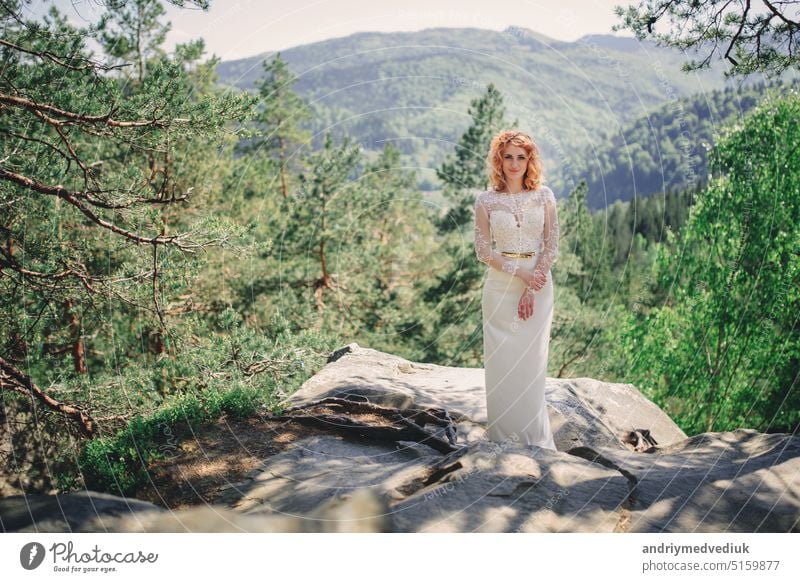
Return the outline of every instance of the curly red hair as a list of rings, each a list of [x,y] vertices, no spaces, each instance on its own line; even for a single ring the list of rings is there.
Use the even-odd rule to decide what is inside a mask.
[[[486,159],[490,182],[495,191],[506,192],[508,188],[502,168],[504,150],[509,145],[515,145],[525,150],[528,155],[527,168],[523,177],[523,188],[527,190],[537,190],[543,183],[544,179],[542,162],[539,148],[528,134],[518,131],[502,130],[492,139],[490,149]]]

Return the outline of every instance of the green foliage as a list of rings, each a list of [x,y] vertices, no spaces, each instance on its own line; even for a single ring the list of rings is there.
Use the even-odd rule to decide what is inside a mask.
[[[169,348],[166,305],[186,292],[208,246],[238,247],[233,243],[242,231],[228,220],[207,214],[207,183],[199,183],[197,176],[213,176],[208,160],[198,165],[197,154],[210,153],[227,139],[228,123],[248,117],[254,101],[248,96],[208,91],[202,66],[192,69],[203,45],[181,46],[174,61],[156,47],[165,29],[158,21],[163,11],[156,1],[136,0],[110,15],[97,30],[74,29],[53,7],[46,27],[24,27],[9,6],[0,13],[6,25],[4,39],[26,51],[3,46],[5,65],[0,76],[2,92],[17,100],[0,115],[3,167],[0,183],[0,203],[7,209],[0,225],[2,241],[2,312],[0,328],[5,356],[18,365],[24,360],[27,372],[40,382],[62,381],[71,375],[62,354],[71,353],[75,375],[114,362],[113,356],[128,355],[134,338],[122,326],[149,313],[146,333],[158,354]],[[131,78],[111,73],[87,56],[84,46],[90,34],[100,35],[114,59],[134,59],[139,69]],[[122,40],[135,34],[153,40],[135,46]],[[95,337],[94,349],[86,349],[86,336]]]
[[[310,140],[310,134],[300,127],[311,118],[311,111],[291,87],[298,81],[278,52],[271,61],[264,60],[263,64],[264,77],[257,85],[260,109],[252,122],[260,129],[252,139],[244,140],[237,145],[237,151],[244,153],[252,153],[256,158],[265,157],[275,162],[281,191],[284,198],[288,197],[290,186],[289,170],[300,170],[298,150]]]
[[[407,158],[407,165],[422,168],[438,168],[455,154],[453,146],[474,122],[465,112],[491,83],[503,94],[509,119],[520,119],[522,129],[528,131],[540,143],[555,192],[565,191],[571,186],[564,158],[568,153],[569,161],[581,164],[584,148],[599,148],[593,137],[619,125],[621,120],[634,120],[665,104],[665,97],[686,97],[697,92],[698,82],[708,91],[724,89],[723,75],[705,72],[691,78],[679,70],[684,57],[680,51],[654,51],[648,43],[602,35],[587,36],[574,42],[562,42],[517,28],[501,31],[468,28],[436,28],[413,32],[363,33],[302,45],[280,52],[293,71],[303,73],[294,88],[306,103],[313,104],[314,118],[305,125],[317,137],[314,146],[321,147],[325,131],[331,131],[337,143],[347,135],[358,136],[367,156],[379,152],[387,136],[424,136],[424,139],[397,140],[398,146]],[[261,79],[260,56],[220,63],[218,71],[222,84],[253,92]],[[607,191],[614,194],[621,184],[617,183]]]
[[[593,209],[603,209],[616,199],[625,201],[647,197],[660,192],[677,192],[704,184],[709,173],[709,152],[713,147],[723,126],[736,123],[753,109],[761,99],[770,94],[786,94],[798,86],[797,81],[785,83],[778,80],[766,84],[762,82],[737,88],[731,87],[677,99],[650,112],[624,127],[618,134],[606,136],[598,145],[592,145],[575,157],[567,175],[558,174],[553,183],[558,184],[585,180],[589,188],[588,205]]]
[[[428,361],[448,361],[452,365],[479,365],[483,357],[480,332],[481,317],[479,295],[485,268],[475,257],[473,230],[473,207],[476,193],[486,187],[486,159],[492,137],[498,130],[509,125],[505,120],[505,108],[502,96],[493,84],[489,84],[484,94],[470,103],[469,114],[473,123],[459,139],[454,155],[437,170],[437,175],[445,184],[444,195],[450,202],[447,212],[436,220],[440,253],[452,258],[444,268],[437,271],[433,281],[421,281],[419,298],[424,302],[423,310],[430,313],[427,321],[420,321],[413,335],[407,336],[417,344],[421,359]]]
[[[658,258],[657,287],[672,289],[669,304],[643,318],[632,318],[621,334],[620,356],[633,382],[641,382],[660,405],[673,415],[688,433],[742,427],[793,432],[800,421],[800,398],[796,387],[800,342],[797,320],[800,278],[797,248],[800,237],[800,207],[796,194],[800,189],[800,100],[796,93],[784,99],[766,99],[755,112],[722,138],[711,165],[721,174],[702,193],[676,245],[664,245]]]
[[[473,123],[459,139],[453,156],[442,164],[435,172],[444,185],[443,195],[453,201],[447,212],[437,223],[439,234],[446,234],[462,228],[472,223],[472,206],[474,202],[474,192],[487,188],[487,172],[486,157],[491,139],[499,130],[517,125],[518,121],[508,123],[505,119],[505,109],[502,96],[494,85],[490,83],[484,95],[472,101],[468,113]]]
[[[88,442],[82,451],[78,464],[84,484],[89,489],[108,492],[123,496],[131,494],[148,479],[148,462],[161,457],[157,448],[165,444],[164,435],[179,437],[191,431],[195,425],[209,418],[214,411],[212,407],[205,408],[202,402],[194,395],[179,397],[175,402],[147,418],[137,416],[129,422],[126,428],[113,437],[101,437]]]
[[[798,30],[796,2],[763,3],[767,6],[738,3],[731,6],[729,2],[686,0],[640,0],[638,4],[615,7],[615,13],[623,19],[622,23],[612,26],[613,30],[630,29],[639,40],[654,39],[660,45],[692,50],[693,55],[699,50],[703,58],[699,60],[691,59],[683,64],[682,69],[687,72],[700,70],[710,67],[714,55],[718,50],[728,68],[724,73],[726,78],[749,75],[756,72],[765,73],[770,77],[776,77],[788,70],[797,69],[800,65],[797,53],[792,47]]]
[[[506,94],[493,84],[470,102],[466,90],[486,67],[466,59],[453,70],[449,58],[423,46],[424,59],[458,76],[458,82],[407,81],[418,69],[413,60],[378,62],[369,51],[354,58],[378,74],[405,74],[403,85],[381,84],[391,98],[425,106],[428,89],[468,111],[469,128],[423,113],[409,124],[426,123],[458,142],[437,168],[445,189],[422,194],[405,156],[420,153],[406,142],[387,142],[379,152],[327,132],[316,150],[304,142],[305,105],[292,88],[308,82],[294,78],[279,56],[264,65],[257,98],[218,87],[215,58],[204,61],[202,40],[179,45],[170,56],[159,47],[167,26],[155,0],[138,0],[105,19],[100,31],[77,31],[55,12],[47,30],[24,29],[2,11],[8,41],[33,50],[27,57],[4,45],[0,90],[66,111],[143,123],[119,127],[101,119],[77,119],[63,136],[26,105],[5,104],[0,115],[1,203],[8,210],[0,219],[0,358],[27,373],[50,396],[101,417],[97,436],[76,455],[60,415],[33,406],[22,410],[58,443],[42,446],[40,467],[57,457],[60,490],[88,487],[127,495],[147,481],[148,464],[175,454],[180,441],[219,417],[247,417],[280,412],[288,396],[321,367],[332,350],[350,341],[419,361],[481,367],[480,293],[485,267],[475,259],[471,224],[474,193],[485,186],[484,159],[492,133],[506,124]],[[722,141],[708,165],[721,176],[705,190],[676,188],[591,211],[588,183],[558,192],[562,239],[555,269],[557,301],[551,344],[550,375],[584,375],[636,383],[690,431],[739,426],[786,430],[797,425],[797,328],[797,202],[797,100],[769,102]],[[642,119],[628,135],[635,170],[652,177],[661,165],[639,136],[652,120]],[[657,112],[663,159],[679,156],[674,115]],[[97,70],[88,65],[85,43],[93,33],[121,69]],[[526,51],[520,62],[542,67],[542,79],[555,74],[532,38],[513,39]],[[396,131],[403,126],[388,114],[361,119],[365,132]],[[318,109],[313,122],[337,124],[347,112]],[[361,74],[332,59],[337,84]],[[683,114],[694,128],[708,118],[694,109]],[[532,106],[542,105],[542,120],[553,105],[534,91]],[[576,116],[588,120],[593,108],[576,100]],[[732,116],[732,95],[713,99]],[[607,167],[630,163],[624,155]],[[357,107],[369,107],[361,90]],[[62,55],[61,65],[43,55]]]
[[[232,310],[225,310],[216,319],[217,334],[209,333],[192,347],[183,346],[176,359],[164,358],[164,365],[151,369],[152,381],[161,376],[161,381],[172,386],[166,397],[160,399],[152,388],[150,406],[139,406],[143,413],[130,420],[114,434],[90,440],[81,452],[76,473],[65,473],[61,478],[62,486],[74,485],[82,480],[85,487],[127,496],[148,481],[148,462],[176,453],[179,441],[203,430],[201,425],[222,417],[241,418],[282,412],[284,400],[325,363],[326,356],[336,347],[335,339],[311,332],[295,334],[290,331],[284,317],[275,317],[267,334],[261,334],[243,325],[240,316]],[[124,386],[129,376],[110,379]],[[124,393],[134,393],[143,388],[128,386]]]
[[[453,156],[437,169],[437,176],[445,185],[445,193],[456,193],[465,189],[481,189],[486,186],[487,178],[486,156],[491,138],[500,130],[506,128],[505,111],[502,95],[491,82],[487,87],[485,94],[479,99],[473,100],[468,111],[472,123],[464,134],[460,137]],[[516,121],[509,125],[517,125]]]

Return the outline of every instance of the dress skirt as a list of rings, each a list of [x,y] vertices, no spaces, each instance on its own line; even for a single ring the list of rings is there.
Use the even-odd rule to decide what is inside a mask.
[[[530,445],[556,450],[547,410],[545,388],[550,336],[554,307],[554,290],[552,275],[548,272],[546,285],[535,294],[533,315],[524,321],[518,317],[518,303],[526,285],[521,279],[490,267],[483,286],[482,303],[485,383],[488,423],[487,436],[491,441]],[[534,268],[537,257],[511,259],[523,268]]]

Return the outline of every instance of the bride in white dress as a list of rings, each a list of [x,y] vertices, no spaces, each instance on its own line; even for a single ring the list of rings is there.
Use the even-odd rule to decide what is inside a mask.
[[[545,396],[545,385],[554,302],[554,289],[550,268],[557,258],[559,231],[555,197],[551,189],[543,184],[542,165],[538,147],[526,133],[505,130],[493,138],[487,159],[492,189],[477,195],[475,202],[475,250],[477,258],[488,266],[482,297],[484,364],[489,439],[499,443],[511,441],[556,450],[550,424]],[[496,251],[492,247],[492,239],[496,244]]]

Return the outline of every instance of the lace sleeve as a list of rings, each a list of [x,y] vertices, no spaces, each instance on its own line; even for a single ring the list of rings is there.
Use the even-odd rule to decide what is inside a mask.
[[[483,197],[479,194],[476,198],[474,206],[475,214],[474,230],[475,232],[475,253],[479,261],[483,262],[489,266],[515,276],[519,268],[517,264],[492,249],[491,244],[491,233],[488,209],[484,203]]]
[[[543,239],[543,249],[535,268],[546,274],[556,261],[558,254],[560,232],[557,211],[557,206],[555,196],[549,187],[545,187],[546,191],[545,208],[545,215]]]

